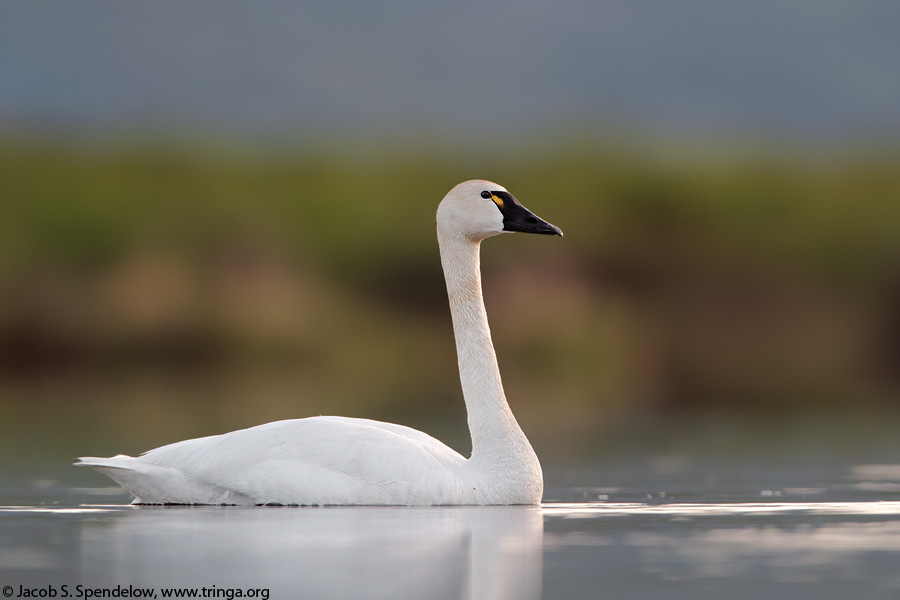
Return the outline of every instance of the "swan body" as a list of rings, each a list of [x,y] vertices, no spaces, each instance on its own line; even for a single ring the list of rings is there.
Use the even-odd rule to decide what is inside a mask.
[[[108,458],[82,457],[77,464],[103,472],[135,496],[135,504],[440,505],[539,504],[544,489],[540,462],[509,408],[503,391],[482,297],[479,254],[481,240],[500,233],[515,231],[562,236],[561,230],[533,215],[499,184],[475,179],[457,185],[445,197],[437,210],[437,231],[456,341],[459,368],[472,443],[472,455],[467,459],[430,435],[408,427],[366,419],[326,416],[279,421],[218,435],[182,441],[157,448],[136,457],[121,455]]]

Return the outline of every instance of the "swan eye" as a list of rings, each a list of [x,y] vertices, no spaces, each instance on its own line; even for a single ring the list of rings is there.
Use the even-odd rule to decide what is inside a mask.
[[[482,191],[481,193],[481,197],[485,199],[490,199],[492,195],[491,192],[487,191]]]

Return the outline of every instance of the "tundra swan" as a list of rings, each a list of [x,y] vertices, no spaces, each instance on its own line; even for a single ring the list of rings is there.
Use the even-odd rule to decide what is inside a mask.
[[[455,186],[444,198],[437,209],[437,235],[450,305],[460,376],[472,442],[471,456],[467,459],[430,435],[408,427],[366,419],[326,416],[279,421],[218,435],[182,441],[157,448],[136,457],[121,455],[108,458],[82,457],[76,464],[103,472],[135,496],[134,504],[341,505],[504,505],[540,503],[544,484],[539,460],[507,404],[492,343],[481,289],[480,244],[483,239],[505,232],[563,235],[559,229],[530,213],[502,185],[474,179]]]

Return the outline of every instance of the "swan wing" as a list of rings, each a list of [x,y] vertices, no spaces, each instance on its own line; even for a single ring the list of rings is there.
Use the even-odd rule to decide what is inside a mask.
[[[131,491],[140,501],[151,503],[322,504],[456,504],[473,502],[466,496],[471,490],[464,473],[466,461],[462,456],[431,436],[407,427],[370,420],[339,417],[314,417],[305,419],[279,421],[215,436],[187,440],[160,447],[135,458],[121,456],[108,459],[82,459],[82,464],[102,471]]]

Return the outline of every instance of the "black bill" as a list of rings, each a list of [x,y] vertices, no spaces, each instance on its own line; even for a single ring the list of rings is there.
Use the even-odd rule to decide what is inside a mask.
[[[563,236],[562,230],[538,217],[522,205],[510,193],[503,191],[491,191],[491,197],[503,215],[503,230],[510,232],[519,232],[537,234]]]

